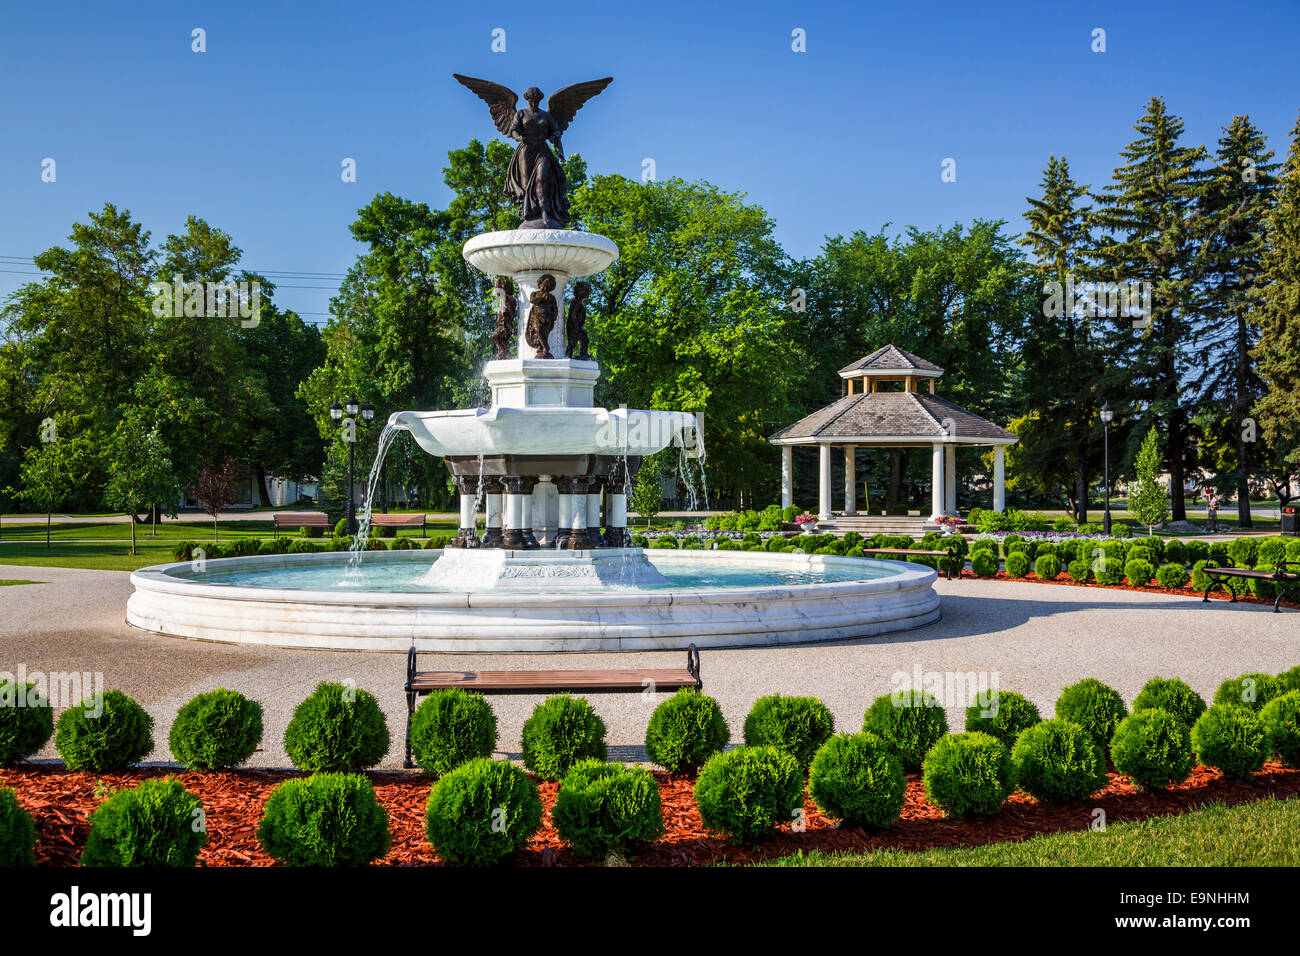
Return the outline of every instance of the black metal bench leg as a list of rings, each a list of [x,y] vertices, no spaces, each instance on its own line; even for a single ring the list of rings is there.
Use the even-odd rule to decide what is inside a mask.
[[[409,769],[413,769],[414,765],[412,758],[411,735],[411,727],[415,703],[416,694],[413,692],[407,692],[408,713],[406,722],[405,739],[405,751],[404,768]]]

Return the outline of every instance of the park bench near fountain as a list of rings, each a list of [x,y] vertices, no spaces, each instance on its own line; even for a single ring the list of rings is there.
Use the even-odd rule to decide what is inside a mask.
[[[703,682],[700,673],[700,656],[696,644],[688,645],[685,669],[521,670],[448,671],[417,671],[417,650],[413,646],[408,652],[406,681],[404,687],[408,705],[404,767],[413,768],[410,732],[417,697],[453,687],[484,694],[523,694],[544,695],[556,693],[590,694],[635,693],[666,691],[674,692],[683,688],[702,690]]]
[[[1273,608],[1274,613],[1280,612],[1280,602],[1284,594],[1292,588],[1300,588],[1300,562],[1282,560],[1274,570],[1267,570],[1218,566],[1216,559],[1208,559],[1202,569],[1210,582],[1204,593],[1203,603],[1208,603],[1210,592],[1216,587],[1221,587],[1230,594],[1232,603],[1236,601],[1237,593],[1233,585],[1233,580],[1265,580],[1275,582],[1277,591]]]
[[[303,528],[329,528],[333,526],[326,514],[322,512],[287,512],[287,513],[273,513],[273,522],[275,530]]]

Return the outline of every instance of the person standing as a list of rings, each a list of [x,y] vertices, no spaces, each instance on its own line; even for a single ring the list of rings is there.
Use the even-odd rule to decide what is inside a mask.
[[[1210,533],[1218,533],[1217,520],[1217,513],[1220,501],[1220,498],[1213,487],[1207,487],[1205,495],[1206,499],[1207,519],[1207,531]]]

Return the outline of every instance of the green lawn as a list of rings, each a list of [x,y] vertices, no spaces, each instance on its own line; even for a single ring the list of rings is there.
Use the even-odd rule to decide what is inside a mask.
[[[90,522],[82,523],[51,524],[50,541],[67,540],[119,540],[129,542],[131,537],[131,526],[122,522]],[[184,540],[213,540],[213,524],[209,521],[167,521],[157,525],[157,537],[151,535],[151,525],[136,525],[137,542],[147,540],[177,542]],[[0,529],[0,542],[11,540],[36,541],[45,542],[45,525],[43,520],[25,518],[20,521],[10,518]],[[266,537],[275,535],[274,523],[269,519],[265,521],[237,521],[220,523],[218,527],[222,540],[251,536]]]
[[[1182,815],[1155,817],[1140,822],[1118,823],[1101,832],[1088,830],[1037,837],[1021,843],[997,843],[979,847],[915,852],[885,850],[859,854],[803,853],[756,865],[781,866],[877,866],[881,867],[950,866],[988,867],[993,866],[1300,866],[1300,797],[1281,801],[1271,798],[1229,807],[1217,803]]]
[[[0,579],[0,586],[11,586],[29,584],[38,584],[44,582],[20,579]]]

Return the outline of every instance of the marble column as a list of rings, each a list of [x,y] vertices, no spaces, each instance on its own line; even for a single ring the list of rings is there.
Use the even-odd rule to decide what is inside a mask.
[[[602,489],[606,482],[605,478],[593,478],[587,492],[586,517],[586,532],[592,547],[597,548],[605,546],[601,531],[601,507]]]
[[[593,481],[590,476],[577,476],[572,479],[572,498],[570,531],[566,547],[572,550],[589,550],[597,545],[589,538],[587,530],[587,492]]]
[[[553,478],[558,494],[558,520],[554,546],[558,548],[568,548],[572,525],[574,504],[573,486],[574,478],[567,476]]]
[[[454,481],[459,492],[460,506],[459,530],[455,540],[448,546],[458,548],[477,548],[481,546],[476,531],[476,509],[478,485],[478,476],[455,476]]]
[[[521,530],[522,510],[521,490],[522,478],[518,476],[507,476],[502,479],[505,490],[503,548],[520,551],[527,546]]]
[[[503,495],[504,487],[499,478],[484,478],[486,529],[481,540],[482,546],[488,548],[502,548],[503,534],[502,530],[503,518],[502,512],[503,506]]]
[[[789,508],[793,503],[793,446],[784,444],[781,448],[782,461],[781,480],[781,502],[783,508]]]
[[[626,476],[610,476],[607,481],[606,496],[605,542],[608,547],[622,548],[633,546],[627,528],[627,485]]]
[[[944,444],[935,442],[932,446],[932,512],[931,519],[936,520],[944,514],[944,497],[943,493],[944,477]]]
[[[957,487],[956,482],[956,461],[957,445],[950,444],[946,446],[944,483],[945,513],[950,514],[958,513]]]
[[[818,521],[829,521],[832,517],[831,488],[831,445],[822,443],[819,447],[819,506]]]
[[[534,489],[538,483],[537,478],[530,476],[521,477],[518,503],[519,517],[519,529],[524,549],[538,549],[540,546],[534,534],[533,527],[532,505]]]
[[[856,446],[852,445],[844,445],[845,465],[844,492],[844,515],[856,515],[856,473],[855,452]]]
[[[994,464],[993,487],[993,511],[998,512],[1005,511],[1005,445],[998,444],[993,446]]]
[[[532,494],[530,504],[531,526],[534,541],[538,542],[539,546],[550,546],[554,543],[555,525],[550,514],[555,510],[551,505],[556,495],[556,488],[549,475],[541,475],[538,479]]]

